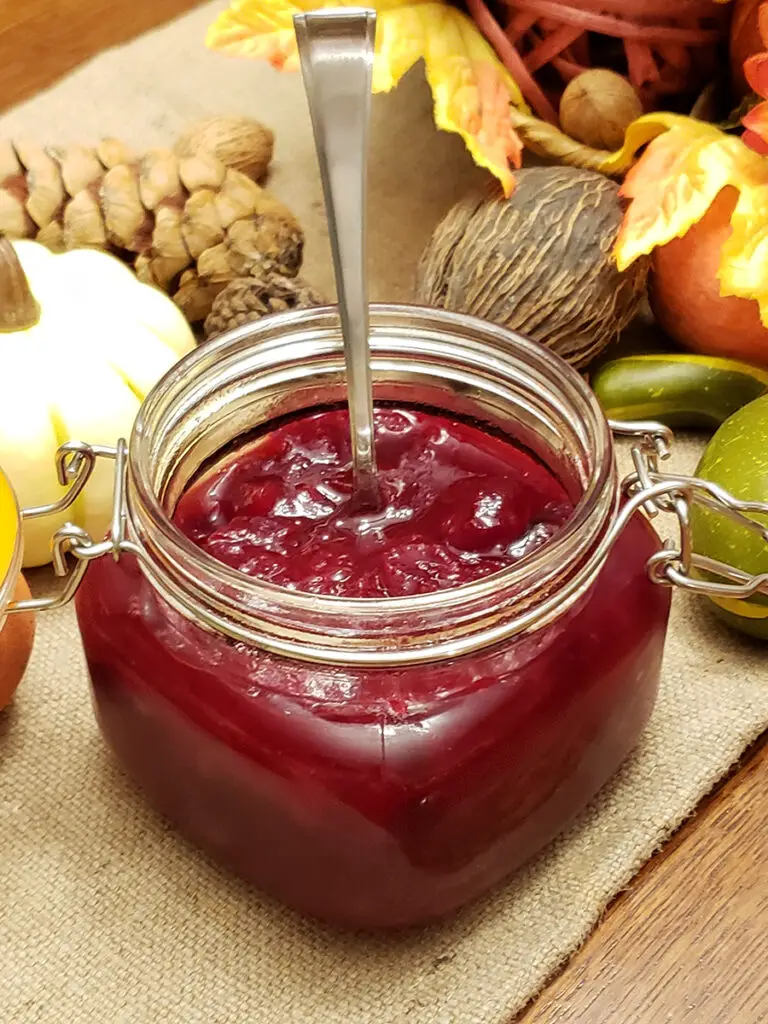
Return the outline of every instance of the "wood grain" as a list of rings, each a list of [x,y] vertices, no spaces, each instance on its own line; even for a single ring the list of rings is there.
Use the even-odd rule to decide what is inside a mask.
[[[0,0],[0,109],[5,109],[49,85],[83,61],[107,47],[123,42],[196,6],[194,0]]]
[[[742,768],[706,803],[658,856],[648,863],[629,890],[614,903],[588,942],[530,1008],[518,1018],[518,1024],[758,1024],[768,1021],[768,739],[766,735]]]

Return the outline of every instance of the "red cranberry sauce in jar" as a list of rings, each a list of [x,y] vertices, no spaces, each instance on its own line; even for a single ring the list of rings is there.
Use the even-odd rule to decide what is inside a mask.
[[[281,425],[205,475],[181,498],[174,517],[177,526],[209,554],[246,574],[300,591],[349,598],[403,597],[462,585],[504,568],[544,543],[568,518],[574,507],[562,485],[547,469],[522,450],[477,428],[431,413],[400,409],[376,410],[376,449],[382,498],[381,509],[372,513],[354,508],[347,410],[319,412]]]
[[[199,844],[246,878],[300,910],[332,921],[360,927],[409,925],[443,915],[497,883],[552,838],[608,779],[635,743],[655,700],[669,601],[669,592],[650,583],[644,565],[659,543],[645,518],[633,518],[586,597],[552,624],[464,658],[405,668],[340,667],[283,659],[203,629],[167,606],[130,558],[93,564],[78,596],[78,611],[101,728],[124,764],[158,808]],[[546,543],[571,515],[574,505],[556,476],[522,449],[473,425],[425,411],[381,407],[376,414],[376,443],[384,503],[374,514],[353,506],[347,413],[331,409],[286,421],[222,460],[191,485],[178,504],[173,521],[200,548],[235,569],[293,590],[345,598],[400,597],[444,590],[498,572]]]

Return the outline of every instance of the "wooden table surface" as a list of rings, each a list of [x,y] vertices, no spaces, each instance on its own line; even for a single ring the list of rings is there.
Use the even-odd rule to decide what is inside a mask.
[[[768,1021],[768,800],[768,736],[745,757],[740,769],[706,802],[661,853],[646,865],[625,894],[616,900],[584,947],[519,1019],[516,1024],[761,1024]],[[106,47],[120,43],[194,6],[190,0],[0,0],[0,108],[8,107],[44,88],[82,61]]]
[[[519,1016],[517,1024],[760,1024],[768,1019],[768,750],[768,734],[745,756],[738,771],[716,791],[656,857],[649,861],[624,894],[615,901],[585,945],[527,1011]]]

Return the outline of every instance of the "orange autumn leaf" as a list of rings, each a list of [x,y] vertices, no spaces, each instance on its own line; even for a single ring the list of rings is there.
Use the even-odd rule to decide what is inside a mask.
[[[703,217],[720,191],[729,186],[737,190],[739,195],[731,220],[732,233],[722,248],[718,275],[721,295],[753,299],[758,301],[762,323],[768,326],[768,161],[745,145],[738,137],[726,134],[713,125],[680,116],[668,115],[669,130],[652,141],[625,179],[621,195],[631,200],[615,248],[616,262],[622,271],[638,258],[683,235]]]
[[[762,102],[750,110],[742,119],[745,130],[742,140],[747,146],[764,155],[768,153],[768,103]],[[754,54],[744,62],[744,75],[751,90],[764,100],[768,100],[768,52]],[[759,31],[764,46],[768,49],[768,4],[762,2],[758,14]]]
[[[406,72],[422,59],[434,102],[434,118],[438,128],[460,134],[476,163],[496,176],[508,196],[515,186],[511,166],[520,166],[522,145],[510,122],[509,104],[526,109],[520,90],[468,15],[439,0],[382,0],[374,5],[377,11],[376,52],[373,75],[373,92],[387,92],[394,88]],[[229,8],[219,15],[209,29],[206,41],[209,48],[233,55],[266,59],[279,70],[296,71],[299,65],[292,17],[297,13],[326,6],[354,6],[346,0],[328,4],[303,0],[233,0]]]

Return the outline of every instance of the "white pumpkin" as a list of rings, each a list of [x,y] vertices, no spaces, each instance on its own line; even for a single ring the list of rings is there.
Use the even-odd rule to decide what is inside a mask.
[[[55,453],[62,441],[73,440],[113,446],[119,437],[128,437],[143,398],[161,376],[196,343],[186,319],[170,298],[156,289],[139,282],[129,268],[108,254],[86,249],[57,254],[32,241],[0,241],[0,465],[13,485],[21,508],[52,503],[64,493],[55,472]],[[24,522],[24,567],[42,565],[50,562],[52,533],[70,519],[101,540],[111,519],[113,465],[100,459],[84,493],[64,515]],[[30,290],[38,307],[36,320]]]

